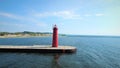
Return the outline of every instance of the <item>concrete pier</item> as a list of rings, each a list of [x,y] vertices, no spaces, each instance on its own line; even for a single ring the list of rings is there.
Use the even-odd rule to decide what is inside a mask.
[[[72,53],[76,51],[76,48],[72,46],[59,46],[56,48],[57,47],[53,47],[50,45],[40,45],[26,46],[28,45],[24,46],[20,46],[6,45],[0,45],[0,52],[29,52],[34,53],[32,52],[41,53]]]

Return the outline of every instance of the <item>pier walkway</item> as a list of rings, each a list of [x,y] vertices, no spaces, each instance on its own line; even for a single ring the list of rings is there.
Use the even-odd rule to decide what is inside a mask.
[[[40,45],[26,46],[28,45],[22,46],[24,45],[20,46],[18,46],[14,45],[16,46],[10,45],[0,45],[0,52],[29,52],[33,53],[31,52],[44,53],[72,53],[76,51],[76,48],[72,46],[63,46],[53,47],[50,45]]]

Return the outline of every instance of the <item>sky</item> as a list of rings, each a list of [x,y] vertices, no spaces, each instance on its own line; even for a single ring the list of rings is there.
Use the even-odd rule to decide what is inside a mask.
[[[84,35],[111,35],[120,36],[120,0],[0,0],[0,32],[20,32],[24,31],[41,32],[52,32],[53,26],[56,24],[58,28],[59,33],[64,34]]]

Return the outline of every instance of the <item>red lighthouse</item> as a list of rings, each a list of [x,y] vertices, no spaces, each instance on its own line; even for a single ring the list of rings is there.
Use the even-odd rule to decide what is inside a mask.
[[[58,29],[56,25],[54,25],[53,30],[53,38],[52,43],[52,47],[58,47]]]

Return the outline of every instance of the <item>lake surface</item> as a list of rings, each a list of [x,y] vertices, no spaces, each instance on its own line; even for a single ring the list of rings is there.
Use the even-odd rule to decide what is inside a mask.
[[[84,36],[81,36],[77,37],[59,37],[59,45],[68,45],[77,47],[77,52],[72,54],[52,54],[34,53],[6,53],[0,52],[0,68],[120,68],[120,37],[96,37]],[[50,45],[52,41],[52,38],[50,37],[33,37],[29,38],[0,38],[0,45],[19,45],[21,46],[26,45],[30,46],[31,45]]]

